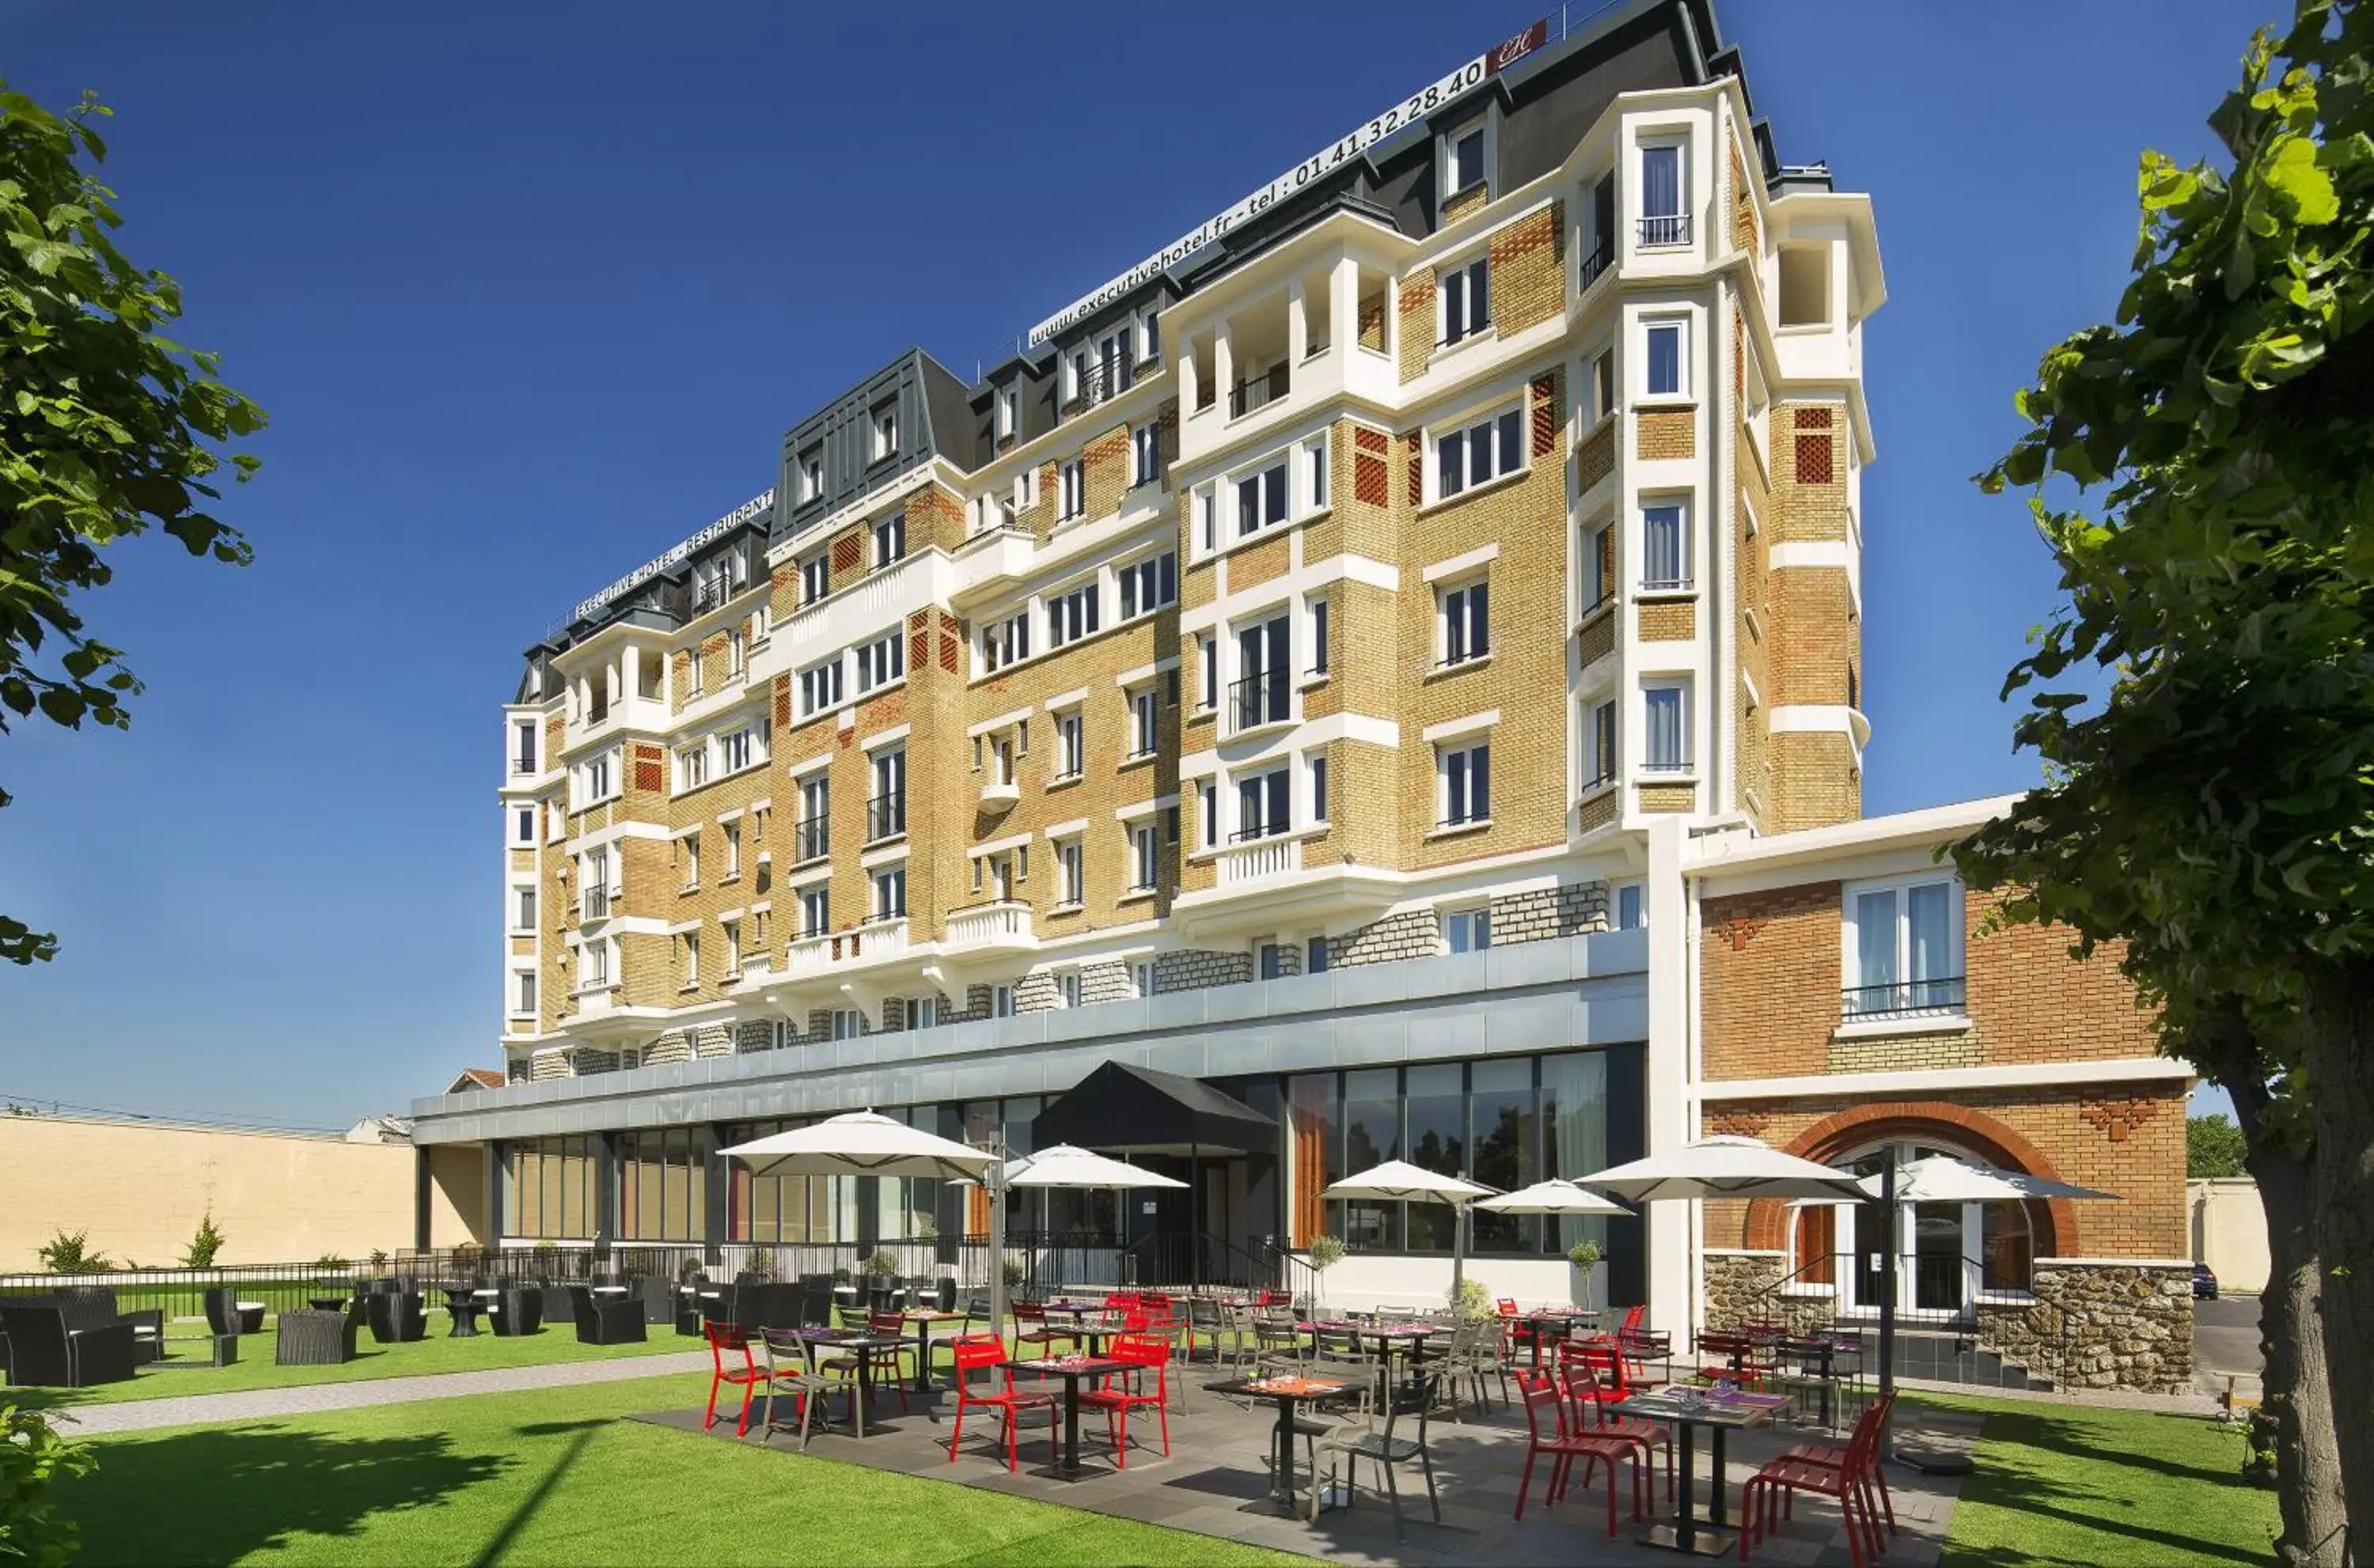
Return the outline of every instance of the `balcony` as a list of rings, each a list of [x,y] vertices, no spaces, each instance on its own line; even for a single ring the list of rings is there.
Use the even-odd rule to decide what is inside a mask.
[[[1004,899],[955,911],[948,916],[946,928],[946,945],[952,949],[1025,948],[1036,945],[1030,905]]]
[[[866,844],[872,844],[906,833],[906,799],[903,792],[876,797],[867,802]]]
[[[606,919],[611,916],[613,901],[620,895],[618,892],[605,885],[595,884],[585,887],[582,896],[580,919],[582,923]]]
[[[1843,1023],[1927,1017],[1952,1018],[1962,1016],[1966,1004],[1966,979],[1961,975],[1843,989],[1841,1006]]]
[[[999,779],[993,778],[982,784],[980,800],[983,808],[1001,811],[1013,805],[1019,800],[1019,784],[1013,778]]]
[[[514,757],[512,766],[513,776],[532,776],[540,771],[535,756],[522,755]]]
[[[1232,736],[1267,725],[1290,721],[1290,685],[1287,671],[1283,667],[1271,671],[1260,672],[1231,683],[1228,692],[1228,708]]]
[[[1581,260],[1579,281],[1579,292],[1587,291],[1597,279],[1610,269],[1614,262],[1614,246],[1612,237],[1603,235]]]
[[[793,864],[798,865],[826,859],[829,854],[829,812],[814,813],[794,825]]]
[[[1134,382],[1136,365],[1131,359],[1099,359],[1088,365],[1076,378],[1073,392],[1064,404],[1064,411],[1068,414],[1096,405],[1130,389]]]
[[[785,975],[793,979],[813,977],[839,967],[885,960],[904,954],[909,949],[909,925],[903,916],[838,933],[824,933],[794,939],[788,947]]]
[[[1230,389],[1228,403],[1229,418],[1241,417],[1286,396],[1290,389],[1289,370],[1287,363],[1282,360],[1263,375],[1240,381]]]
[[[1674,247],[1686,246],[1691,242],[1691,221],[1688,214],[1678,214],[1645,216],[1639,219],[1639,243],[1644,247]]]
[[[1302,870],[1302,839],[1272,836],[1224,848],[1216,860],[1216,882],[1222,887],[1232,887]]]

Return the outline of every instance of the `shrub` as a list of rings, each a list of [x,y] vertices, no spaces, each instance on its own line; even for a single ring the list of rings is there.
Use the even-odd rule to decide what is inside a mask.
[[[316,1270],[327,1273],[339,1273],[347,1270],[350,1266],[348,1259],[335,1253],[325,1253],[315,1259],[312,1266]]]
[[[1009,1292],[1020,1289],[1026,1281],[1027,1270],[1022,1259],[1008,1256],[1001,1261],[1001,1272],[1005,1287]]]
[[[369,1263],[375,1269],[384,1268],[389,1263],[389,1255],[385,1250],[374,1248],[369,1256]]]
[[[899,1268],[898,1259],[890,1251],[878,1250],[864,1261],[864,1270],[868,1276],[878,1279],[886,1279],[897,1276]]]
[[[1310,1268],[1322,1272],[1342,1260],[1347,1252],[1344,1241],[1330,1235],[1322,1235],[1312,1239],[1307,1250]]]
[[[1498,1316],[1497,1307],[1489,1288],[1483,1281],[1471,1277],[1462,1279],[1455,1293],[1449,1304],[1460,1317],[1469,1320],[1489,1319]]]
[[[109,1271],[112,1266],[104,1257],[88,1246],[88,1231],[67,1234],[61,1228],[49,1242],[40,1246],[38,1254],[44,1267],[53,1273],[68,1274]]]
[[[215,1260],[226,1239],[213,1221],[209,1210],[204,1216],[182,1258],[182,1266],[191,1269],[206,1269],[214,1267]]]
[[[53,1514],[54,1484],[62,1478],[88,1473],[96,1462],[86,1446],[68,1443],[51,1427],[41,1413],[10,1405],[0,1408],[0,1558],[23,1562],[34,1568],[62,1568],[76,1548],[76,1526]]]

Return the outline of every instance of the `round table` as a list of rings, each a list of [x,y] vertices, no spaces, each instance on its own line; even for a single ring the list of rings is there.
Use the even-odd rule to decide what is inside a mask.
[[[452,1326],[449,1337],[476,1337],[476,1316],[482,1308],[476,1295],[476,1287],[467,1285],[444,1286]]]
[[[1268,1499],[1282,1507],[1290,1517],[1300,1514],[1293,1483],[1296,1405],[1342,1394],[1347,1386],[1337,1379],[1275,1376],[1231,1380],[1207,1385],[1209,1391],[1228,1397],[1247,1397],[1273,1401],[1279,1410],[1274,1431],[1273,1482]],[[1319,1484],[1315,1473],[1311,1484]]]

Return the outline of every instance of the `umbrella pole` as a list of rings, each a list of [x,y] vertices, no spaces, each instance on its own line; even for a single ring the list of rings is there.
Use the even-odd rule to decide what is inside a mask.
[[[1886,1215],[1879,1325],[1880,1394],[1884,1399],[1894,1392],[1895,1375],[1893,1362],[1896,1338],[1898,1267],[1898,1165],[1895,1146],[1891,1143],[1883,1153],[1881,1200]],[[1882,1457],[1892,1457],[1892,1423],[1881,1433]]]
[[[990,1281],[991,1328],[1004,1340],[1008,1305],[1003,1264],[1006,1223],[1006,1196],[1003,1164],[1001,1161],[993,1164],[981,1175],[989,1188],[991,1212],[990,1223],[991,1235],[988,1255]]]
[[[1190,1208],[1191,1232],[1189,1242],[1191,1253],[1191,1294],[1201,1285],[1202,1220],[1201,1207],[1200,1143],[1191,1141],[1191,1187]]]
[[[1454,1309],[1460,1305],[1463,1284],[1463,1264],[1467,1204],[1454,1200],[1453,1204],[1454,1226],[1453,1279],[1450,1304]]]

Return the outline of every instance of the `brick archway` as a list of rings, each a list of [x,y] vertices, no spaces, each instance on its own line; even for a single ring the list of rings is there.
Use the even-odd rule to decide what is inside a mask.
[[[1981,1110],[1946,1101],[1895,1101],[1866,1104],[1834,1114],[1811,1126],[1788,1145],[1787,1152],[1825,1164],[1864,1144],[1896,1139],[1925,1140],[1960,1146],[2001,1167],[2052,1180],[2062,1179],[2049,1155],[2016,1130]],[[2034,1258],[2074,1256],[2078,1235],[2074,1209],[2066,1199],[2027,1201]],[[1791,1248],[1789,1204],[1777,1199],[1752,1199],[1746,1214],[1745,1246],[1750,1249],[1785,1252]]]

